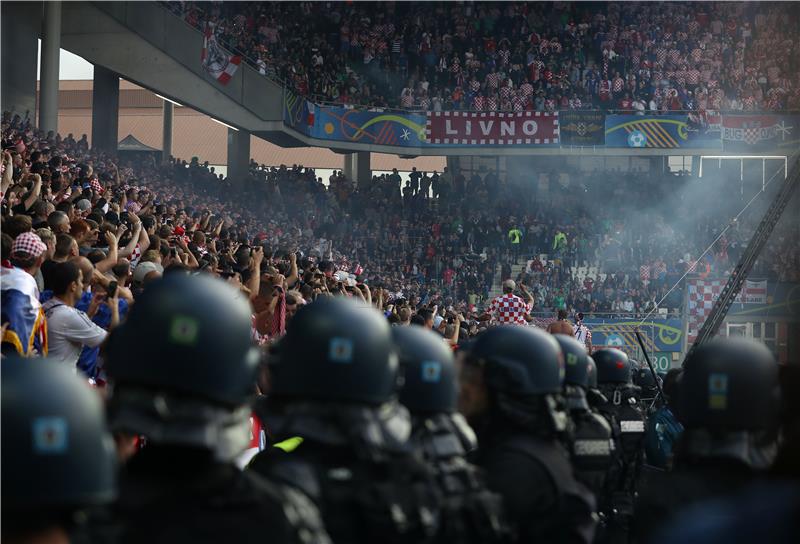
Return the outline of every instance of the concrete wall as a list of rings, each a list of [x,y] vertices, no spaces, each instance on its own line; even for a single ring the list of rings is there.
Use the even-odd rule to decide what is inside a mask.
[[[2,63],[0,102],[3,111],[11,111],[24,116],[26,111],[30,112],[31,118],[35,118],[36,102],[37,56],[37,43],[41,30],[42,2],[11,2],[3,1],[0,5],[0,16],[2,20]]]
[[[162,6],[153,2],[93,2],[93,6],[104,12],[160,50],[168,54],[183,67],[204,81],[218,92],[234,100],[256,115],[260,120],[269,121],[281,120],[282,112],[281,102],[282,96],[282,88],[261,75],[253,68],[243,63],[239,68],[235,77],[226,85],[221,85],[202,68],[200,57],[203,41],[201,33],[167,10]]]
[[[202,34],[158,4],[151,2],[65,2],[63,8],[62,47],[94,63],[119,73],[122,77],[227,123],[249,131],[273,130],[281,123],[281,109],[282,89],[244,64],[227,86],[221,85],[204,71],[201,64]]]

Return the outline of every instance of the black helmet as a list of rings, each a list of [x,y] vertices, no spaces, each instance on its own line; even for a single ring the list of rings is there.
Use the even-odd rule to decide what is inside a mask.
[[[565,372],[563,355],[558,343],[553,336],[538,329],[521,326],[496,326],[479,335],[474,344],[469,359],[483,364],[486,384],[492,390],[513,395],[532,395],[555,394],[561,392]]]
[[[729,430],[741,430],[762,429],[775,422],[777,415],[778,383],[778,367],[772,354],[764,345],[750,340],[731,338],[718,338],[698,347],[684,365],[677,396],[679,417],[687,428],[721,428]]]
[[[587,360],[588,356],[585,346],[575,339],[574,337],[562,334],[556,334],[554,337],[559,344],[564,355],[565,365],[565,372],[564,381],[565,385],[572,385],[579,386],[584,388],[588,388],[588,373],[589,369]]]
[[[650,369],[649,367],[640,367],[633,370],[632,380],[634,385],[638,386],[641,390],[643,398],[648,398],[658,393],[658,389],[657,378]]]
[[[591,356],[587,355],[587,389],[597,389],[597,369],[596,364],[594,360]]]
[[[631,383],[631,367],[627,355],[620,350],[612,348],[605,348],[594,352],[593,359],[597,368],[597,381],[601,384],[609,384],[613,383],[620,384]]]
[[[38,512],[74,509],[108,503],[116,496],[116,450],[111,436],[106,429],[103,406],[98,394],[66,368],[53,361],[45,359],[24,359],[13,357],[2,360],[2,475],[3,525],[16,523],[13,513]]]
[[[276,397],[353,402],[377,405],[390,400],[397,387],[398,362],[391,336],[391,328],[380,312],[351,300],[342,298],[324,297],[304,307],[296,313],[288,327],[286,334],[270,355],[269,362],[271,382],[270,394]]]
[[[457,408],[458,387],[452,352],[440,336],[422,327],[421,326],[392,327],[392,337],[398,351],[401,370],[404,378],[399,397],[400,402],[413,413],[454,413]]]
[[[174,274],[149,284],[132,308],[126,323],[112,331],[108,346],[107,373],[116,386],[133,386],[147,389],[172,392],[229,406],[242,405],[252,393],[259,361],[259,353],[251,341],[251,313],[249,305],[236,290],[222,281],[206,276],[190,276]]]

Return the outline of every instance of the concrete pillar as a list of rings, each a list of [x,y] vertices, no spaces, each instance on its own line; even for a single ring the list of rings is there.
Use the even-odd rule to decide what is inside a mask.
[[[41,79],[39,128],[44,131],[58,131],[58,102],[61,23],[62,6],[60,1],[44,2],[44,11],[43,32],[41,48]]]
[[[352,183],[350,184],[355,184],[353,165],[353,153],[344,154],[344,165],[343,170],[344,176]]]
[[[692,177],[698,177],[699,173],[700,166],[701,160],[699,155],[693,155],[691,158],[691,173]]]
[[[115,154],[117,150],[118,140],[119,94],[119,74],[96,64],[94,68],[92,113],[92,149],[101,150]]]
[[[227,164],[228,170],[228,177],[236,181],[245,177],[248,171],[250,156],[250,133],[243,130],[237,130],[228,128]]]
[[[1,2],[0,7],[0,22],[2,26],[0,33],[0,51],[13,52],[4,56],[1,63],[2,71],[0,75],[0,98],[2,112],[9,111],[24,118],[27,114],[35,126],[37,110],[37,63],[38,59],[37,40],[40,36],[43,12],[41,4],[18,2]]]
[[[162,129],[162,163],[168,163],[172,154],[173,132],[173,124],[174,104],[163,99],[163,116],[162,120],[163,124]]]
[[[370,156],[370,152],[357,152],[352,154],[351,155],[351,168],[353,176],[351,179],[355,183],[371,180],[372,175],[371,171]]]

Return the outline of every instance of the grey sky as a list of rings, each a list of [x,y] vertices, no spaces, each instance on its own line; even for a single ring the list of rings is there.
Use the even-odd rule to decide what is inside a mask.
[[[93,79],[93,65],[84,59],[65,50],[60,49],[59,79],[64,80],[89,80]],[[37,80],[40,75],[40,64],[41,40],[39,40],[39,54],[37,57]]]

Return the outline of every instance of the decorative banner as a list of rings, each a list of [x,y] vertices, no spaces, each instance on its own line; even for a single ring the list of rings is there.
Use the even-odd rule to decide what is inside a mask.
[[[457,145],[537,145],[556,145],[559,141],[559,128],[558,113],[550,113],[526,111],[513,113],[497,112],[428,112],[427,117],[426,134],[430,144]]]
[[[752,152],[776,151],[788,154],[800,145],[800,116],[694,113],[687,115],[605,115],[600,112],[437,112],[417,113],[386,111],[379,108],[364,110],[335,106],[322,106],[287,91],[283,101],[283,121],[287,127],[323,142],[364,143],[402,148],[497,146],[558,147],[562,145],[593,145],[610,147],[670,149],[714,149],[737,150]]]
[[[699,331],[709,314],[727,281],[720,279],[711,280],[707,279],[687,279],[687,286],[686,313],[687,319],[687,339],[690,344],[694,342]],[[747,280],[736,298],[734,303],[745,304],[765,304],[767,300],[767,280],[753,281]]]
[[[559,121],[560,143],[564,145],[604,145],[605,141],[605,117],[604,113],[597,111],[561,111],[559,114]]]
[[[736,301],[741,303],[756,304],[765,304],[767,301],[767,280],[755,281],[746,280]]]
[[[720,116],[704,114],[646,116],[633,114],[609,115],[605,117],[605,143],[607,147],[654,148],[687,148],[720,149],[722,146],[720,138]]]
[[[421,114],[386,112],[379,109],[367,110],[358,110],[350,108],[317,105],[288,91],[284,97],[283,119],[285,125],[306,135],[320,140],[404,147],[419,147],[425,144],[425,117]]]
[[[325,106],[318,106],[312,137],[323,139],[331,139],[339,141],[401,147],[419,147],[425,144],[425,118],[423,114],[418,114],[351,109]]]
[[[747,303],[738,303],[731,306],[727,315],[739,317],[750,316],[756,319],[775,318],[787,318],[791,321],[796,319],[800,312],[800,283],[772,283],[763,296],[758,293],[753,294],[753,288],[748,288]]]
[[[634,357],[641,351],[634,330],[639,327],[645,346],[649,353],[658,352],[679,352],[682,348],[683,331],[682,320],[678,318],[662,318],[654,317],[640,324],[639,319],[625,318],[608,318],[594,317],[585,319],[583,323],[592,332],[592,344],[595,349],[603,347],[612,347],[620,349]],[[538,327],[546,329],[549,324],[555,321],[555,316],[546,318],[534,318],[534,324]]]
[[[650,354],[655,351],[662,352],[676,352],[682,349],[682,321],[676,318],[658,319],[650,319],[640,325],[639,320],[627,318],[617,318],[609,319],[591,318],[583,321],[592,332],[592,346],[601,346],[616,347],[631,353],[637,353],[640,347],[635,334],[636,326],[640,329],[645,346]]]
[[[762,115],[745,114],[739,115],[731,115],[725,114],[723,118],[722,127],[722,136],[723,146],[726,151],[741,151],[746,152],[767,151],[771,150],[788,152],[791,147],[797,148],[800,143],[800,136],[798,132],[800,116]]]
[[[289,92],[285,92],[283,102],[283,119],[285,124],[298,131],[308,136],[312,135],[315,122],[317,105],[301,97]]]

